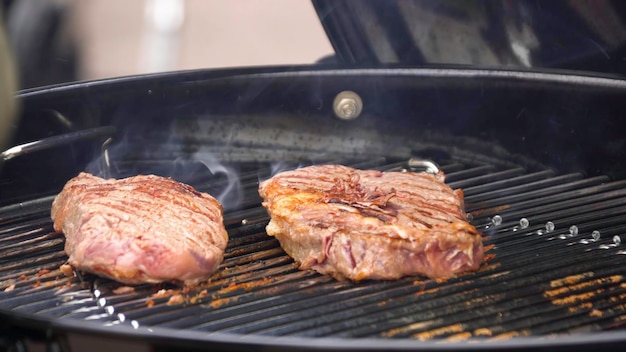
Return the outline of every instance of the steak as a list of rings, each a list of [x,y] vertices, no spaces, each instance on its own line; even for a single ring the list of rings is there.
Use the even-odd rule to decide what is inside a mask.
[[[276,237],[285,251],[300,264],[300,269],[312,269],[339,279],[347,278],[354,281],[365,279],[396,279],[406,276],[419,274],[434,278],[450,277],[462,272],[476,270],[482,262],[484,254],[481,233],[466,220],[462,190],[453,190],[444,183],[444,173],[434,174],[406,172],[383,172],[371,170],[359,170],[339,165],[318,165],[280,173],[260,183],[259,192],[271,217],[266,229],[268,235]]]
[[[55,231],[62,232],[66,236],[65,251],[69,257],[69,264],[77,269],[107,277],[126,284],[155,283],[169,281],[194,284],[206,278],[216,271],[222,260],[228,237],[223,224],[223,212],[221,204],[209,194],[198,192],[192,187],[167,178],[151,175],[141,175],[118,180],[101,178],[85,173],[81,173],[76,177],[70,180],[54,200],[51,211]]]

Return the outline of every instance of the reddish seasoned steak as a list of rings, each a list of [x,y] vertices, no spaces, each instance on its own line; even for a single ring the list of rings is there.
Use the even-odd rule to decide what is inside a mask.
[[[205,279],[216,271],[222,260],[228,237],[223,224],[222,207],[217,200],[208,194],[195,191],[192,187],[167,178],[151,175],[141,175],[118,180],[112,179],[107,180],[85,173],[81,173],[76,177],[70,180],[53,202],[51,214],[56,232],[63,232],[66,237],[65,250],[69,257],[69,263],[75,268],[107,277],[127,284],[154,283],[166,281],[176,281],[192,284]]]
[[[284,250],[300,264],[302,269],[311,268],[321,273],[358,281],[364,279],[395,279],[409,275],[421,274],[432,278],[449,277],[464,271],[477,270],[483,259],[482,235],[466,220],[462,191],[452,189],[444,183],[444,176],[424,173],[364,171],[338,165],[318,165],[280,173],[260,184],[259,191],[272,218],[266,229],[268,234],[277,238]]]

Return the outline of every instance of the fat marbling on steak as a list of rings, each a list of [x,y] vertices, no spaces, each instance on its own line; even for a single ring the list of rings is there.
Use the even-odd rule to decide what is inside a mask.
[[[51,211],[55,231],[64,233],[66,239],[65,250],[69,257],[69,262],[74,268],[104,276],[128,284],[153,283],[172,281],[194,284],[214,273],[222,260],[228,237],[223,224],[223,212],[221,204],[209,194],[196,191],[193,187],[170,179],[153,175],[140,175],[118,180],[100,178],[87,173],[81,173],[76,177],[68,181],[53,203]]]
[[[406,172],[383,172],[372,170],[359,170],[339,165],[317,165],[280,173],[260,183],[259,192],[271,217],[266,229],[268,235],[276,237],[285,251],[299,263],[301,269],[313,269],[324,274],[330,274],[339,279],[347,278],[356,281],[364,279],[396,279],[404,276],[420,274],[433,278],[449,277],[461,272],[477,270],[483,259],[482,235],[466,219],[462,190],[453,190],[444,183],[444,173],[434,174]]]

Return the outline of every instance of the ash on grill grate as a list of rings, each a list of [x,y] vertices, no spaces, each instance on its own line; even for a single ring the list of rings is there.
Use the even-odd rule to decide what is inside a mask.
[[[183,289],[166,285],[123,286],[115,282],[86,274],[83,278],[65,275],[58,269],[67,259],[63,251],[63,236],[53,233],[48,214],[50,200],[17,209],[9,207],[0,210],[0,309],[9,314],[13,311],[48,319],[59,318],[94,321],[104,325],[128,325],[132,327],[161,327],[200,332],[219,332],[279,336],[327,336],[462,340],[476,337],[495,339],[526,335],[548,335],[624,328],[626,323],[626,268],[622,266],[625,252],[620,237],[626,225],[626,181],[611,182],[607,177],[586,178],[580,174],[557,175],[553,170],[528,171],[520,167],[505,168],[454,159],[440,162],[452,187],[463,187],[472,222],[485,233],[488,260],[479,271],[446,280],[430,280],[414,277],[393,281],[340,282],[311,271],[302,271],[282,250],[276,240],[266,235],[265,226],[269,220],[256,191],[259,180],[272,174],[272,168],[246,165],[240,167],[241,198],[238,207],[226,210],[225,222],[231,239],[219,272],[207,282],[197,287]],[[214,193],[228,184],[211,173],[198,172],[192,182],[197,189]],[[405,167],[405,163],[377,159],[364,162],[343,162],[357,167],[396,170]],[[298,164],[282,165],[291,169]]]

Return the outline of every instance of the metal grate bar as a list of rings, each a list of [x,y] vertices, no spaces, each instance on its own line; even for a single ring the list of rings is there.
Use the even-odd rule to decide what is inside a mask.
[[[447,181],[448,184],[453,188],[465,188],[473,186],[482,185],[509,180],[516,177],[525,174],[525,168],[515,168],[501,171],[497,171],[473,177],[465,178],[465,179],[453,182]]]
[[[516,186],[525,186],[532,189],[531,183],[542,180],[551,180],[556,178],[554,170],[544,170],[538,172],[505,178],[501,180],[483,182],[482,184],[468,187],[462,187],[465,197],[471,196],[475,196],[475,201],[484,200],[477,197],[479,195],[496,190],[504,190]]]
[[[573,198],[597,192],[597,189],[593,186],[598,186],[600,191],[618,189],[626,184],[626,181],[604,184],[607,180],[603,177],[596,177],[598,178],[584,179],[578,181],[563,183],[548,187],[540,187],[533,191],[529,191],[517,193],[513,193],[509,196],[491,198],[477,203],[470,197],[466,200],[469,209],[473,210],[478,207],[490,209],[500,206],[508,205],[508,208],[514,207],[519,209],[524,208],[529,208],[535,206],[563,200],[567,198]]]
[[[480,193],[472,192],[475,187],[469,188],[469,193],[466,198],[466,202],[470,203],[498,199],[503,200],[500,198],[520,194],[525,192],[557,186],[582,179],[581,174],[568,174],[566,175],[561,175],[548,178],[541,178],[537,180],[531,179],[527,182],[519,184],[499,186],[497,183],[488,183],[480,186]]]

